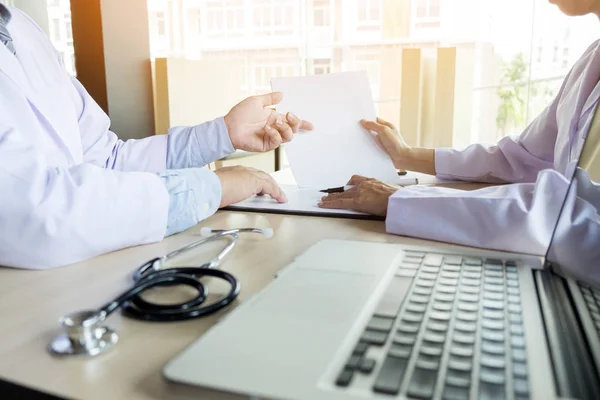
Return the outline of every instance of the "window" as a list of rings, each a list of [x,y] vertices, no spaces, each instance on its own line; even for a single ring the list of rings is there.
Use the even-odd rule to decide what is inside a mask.
[[[378,115],[398,125],[400,121],[403,61],[402,52],[407,48],[421,48],[423,59],[432,64],[421,64],[423,80],[423,98],[420,136],[413,145],[434,146],[439,138],[430,136],[433,130],[431,118],[435,114],[436,56],[439,47],[455,47],[463,49],[461,62],[472,74],[457,81],[457,97],[454,111],[456,131],[451,142],[457,146],[467,145],[476,141],[491,142],[506,135],[518,134],[544,109],[556,94],[569,67],[600,34],[600,27],[594,17],[572,18],[565,16],[545,0],[462,0],[460,9],[452,8],[453,0],[148,0],[152,56],[171,56],[210,61],[211,66],[222,65],[240,73],[239,92],[234,88],[222,94],[231,106],[245,97],[271,90],[270,82],[273,77],[367,70]],[[182,44],[175,50],[169,38],[172,34]],[[51,16],[62,19],[68,9]],[[160,24],[155,20],[158,12],[162,12]],[[210,96],[206,96],[207,107],[210,107]]]
[[[53,38],[54,42],[61,42],[62,38],[62,33],[61,20],[57,18],[51,20],[51,37]]]
[[[243,34],[244,28],[244,0],[210,0],[206,2],[206,33],[208,37],[218,37],[223,38],[239,36]]]
[[[66,69],[72,75],[76,75],[75,66],[73,40],[73,36],[71,20],[70,4],[70,0],[50,0],[39,3],[46,7],[48,34],[49,38],[56,49],[59,53]],[[44,15],[41,11],[35,16]]]
[[[331,14],[331,4],[330,0],[312,0],[312,5],[313,25],[317,27],[330,26],[331,24],[330,18]]]
[[[314,75],[325,74],[329,74],[331,71],[331,60],[329,59],[316,59],[314,60],[313,61],[313,73]]]
[[[415,0],[415,28],[439,28],[441,24],[441,13],[440,0]]]
[[[159,36],[165,36],[166,34],[166,26],[165,13],[161,11],[157,12],[156,12],[155,16],[156,20],[155,19],[156,27],[156,31]]]
[[[289,0],[254,0],[253,14],[254,28],[254,33],[258,36],[290,35],[294,33],[294,18],[297,1]]]
[[[292,59],[281,59],[275,58],[273,59],[269,59],[259,60],[254,63],[252,82],[252,93],[256,94],[268,92],[271,90],[271,86],[270,82],[273,77],[293,76],[298,74],[297,65],[296,61]]]
[[[357,21],[357,26],[359,30],[365,30],[380,29],[382,24],[381,23],[381,0],[358,0]]]

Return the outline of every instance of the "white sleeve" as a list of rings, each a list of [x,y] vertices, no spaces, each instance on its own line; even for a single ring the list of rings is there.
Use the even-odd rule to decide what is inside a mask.
[[[158,241],[165,236],[170,198],[161,178],[154,174],[142,172],[123,172],[106,169],[87,163],[68,168],[51,167],[45,164],[43,154],[31,143],[23,138],[27,137],[26,132],[19,132],[10,126],[0,125],[0,211],[0,265],[33,269],[43,269],[62,266],[122,248]]]

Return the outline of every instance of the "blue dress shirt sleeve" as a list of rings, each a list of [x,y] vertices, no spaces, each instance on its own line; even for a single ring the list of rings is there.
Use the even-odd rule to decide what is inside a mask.
[[[198,125],[186,127],[174,127],[169,130],[167,146],[167,169],[176,169],[200,167],[233,153],[235,150],[231,142],[223,117]]]
[[[167,170],[157,174],[162,178],[169,195],[169,205],[166,236],[181,232],[193,226],[214,214],[219,207],[221,199],[221,184],[219,179],[215,173],[206,168],[186,168],[188,169],[171,170]]]

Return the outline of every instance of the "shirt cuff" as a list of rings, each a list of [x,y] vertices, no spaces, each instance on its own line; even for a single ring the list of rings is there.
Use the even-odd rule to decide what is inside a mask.
[[[441,179],[451,179],[454,177],[451,173],[452,158],[452,154],[455,150],[447,148],[434,149],[434,152],[436,176]]]
[[[201,167],[227,156],[235,151],[227,130],[223,116],[199,125],[188,127],[174,127],[169,130],[167,152],[167,169],[173,169],[194,168]]]
[[[159,175],[163,180],[169,194],[170,200],[166,236],[174,234],[185,230],[193,226],[214,214],[219,207],[221,199],[222,191],[220,180],[215,173],[205,168],[191,168],[179,170],[168,170],[160,173]]]

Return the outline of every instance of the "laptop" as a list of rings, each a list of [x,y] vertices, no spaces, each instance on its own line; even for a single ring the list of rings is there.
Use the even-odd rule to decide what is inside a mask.
[[[254,398],[301,400],[399,399],[600,399],[600,288],[564,275],[569,265],[558,265],[550,255],[564,253],[553,248],[566,239],[559,222],[569,217],[565,202],[572,202],[586,184],[573,177],[591,176],[574,167],[561,193],[552,193],[565,199],[553,215],[549,215],[548,253],[538,256],[482,250],[452,251],[434,244],[420,247],[360,241],[324,240],[314,245],[281,270],[274,281],[256,296],[247,300],[165,366],[163,375],[171,381],[245,395]],[[569,252],[577,254],[578,240],[572,240]]]

